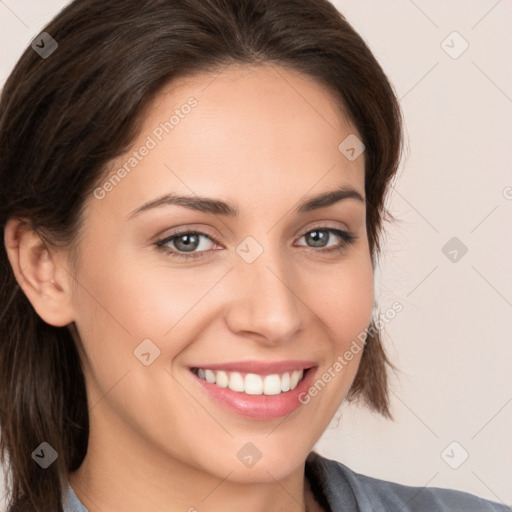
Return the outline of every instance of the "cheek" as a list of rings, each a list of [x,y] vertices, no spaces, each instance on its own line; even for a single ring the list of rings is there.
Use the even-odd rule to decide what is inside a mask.
[[[369,326],[371,319],[374,303],[374,284],[373,271],[370,258],[362,254],[361,258],[345,262],[323,279],[323,283],[317,283],[316,293],[311,299],[317,313],[329,331],[329,336],[335,345],[338,352],[353,341],[363,331]]]
[[[172,331],[192,310],[212,284],[213,275],[202,272],[194,272],[190,269],[183,271],[172,269],[161,264],[149,265],[145,262],[121,254],[112,258],[106,263],[101,265],[91,259],[83,269],[79,278],[83,286],[75,301],[84,325],[95,324],[97,329],[101,324],[104,335],[118,333],[125,338],[129,338],[133,344],[146,338],[161,338]]]

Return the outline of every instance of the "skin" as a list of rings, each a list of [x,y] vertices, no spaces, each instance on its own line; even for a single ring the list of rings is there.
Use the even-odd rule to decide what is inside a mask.
[[[91,196],[86,202],[76,268],[71,267],[68,249],[50,246],[16,219],[8,221],[5,239],[10,261],[28,298],[44,321],[60,327],[75,322],[80,337],[77,341],[84,366],[90,413],[90,435],[87,455],[81,467],[69,476],[72,487],[90,512],[181,511],[288,511],[317,510],[304,475],[305,458],[328,425],[352,385],[362,354],[358,353],[321,392],[284,419],[251,420],[224,409],[198,386],[188,368],[199,362],[313,360],[318,364],[317,377],[323,374],[370,323],[374,298],[373,273],[366,231],[365,203],[350,198],[306,214],[294,211],[298,201],[348,185],[364,196],[364,155],[350,162],[337,148],[350,133],[361,137],[340,109],[333,95],[316,81],[297,72],[269,64],[249,67],[230,66],[218,74],[196,75],[169,84],[150,106],[133,149],[140,148],[154,129],[193,95],[199,103],[127,176],[102,199]],[[147,202],[169,192],[212,197],[237,204],[239,219],[199,212],[169,204],[128,218],[131,212]],[[209,235],[194,252],[204,251],[202,257],[190,261],[159,252],[154,244],[178,228],[197,229]],[[349,230],[357,239],[339,252],[326,253],[304,235],[319,227]],[[158,346],[161,355],[146,367],[133,355],[134,349],[148,337]],[[263,253],[250,265],[237,254],[236,247],[249,235],[263,247]],[[237,459],[237,451],[248,441],[257,446],[263,457],[249,469]],[[341,245],[339,236],[326,234],[328,247]],[[112,170],[121,167],[131,152],[112,163]],[[175,240],[174,250],[184,247]]]

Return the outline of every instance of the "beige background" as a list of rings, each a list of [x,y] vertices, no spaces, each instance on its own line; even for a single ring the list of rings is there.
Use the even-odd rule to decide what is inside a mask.
[[[342,409],[315,448],[323,455],[339,460],[360,473],[407,484],[457,488],[512,505],[512,381],[511,377],[512,331],[512,241],[512,152],[511,148],[512,120],[512,2],[508,0],[396,0],[384,2],[365,0],[337,0],[335,4],[365,39],[394,84],[405,115],[407,134],[407,154],[388,205],[399,221],[388,227],[378,282],[381,313],[398,300],[404,308],[386,327],[386,345],[401,374],[392,383],[392,406],[396,421],[389,422],[354,406]],[[4,82],[18,57],[46,23],[68,1],[60,0],[0,0],[0,86]],[[464,256],[457,247],[442,248],[454,236],[469,249]],[[459,465],[467,451],[468,457],[456,470],[449,466]],[[455,59],[460,52],[467,41],[468,49]]]

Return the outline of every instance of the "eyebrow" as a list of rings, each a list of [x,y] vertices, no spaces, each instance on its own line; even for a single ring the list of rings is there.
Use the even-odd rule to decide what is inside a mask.
[[[170,193],[172,194],[166,194],[144,204],[130,213],[128,219],[136,216],[143,212],[159,207],[171,205],[175,205],[187,208],[201,212],[230,217],[239,217],[239,210],[234,204],[211,198],[196,195],[192,196],[183,196]],[[346,185],[342,185],[339,189],[323,193],[312,197],[299,205],[295,210],[299,213],[304,213],[333,205],[341,201],[349,199],[354,199],[364,204],[365,200],[361,194],[355,189]]]

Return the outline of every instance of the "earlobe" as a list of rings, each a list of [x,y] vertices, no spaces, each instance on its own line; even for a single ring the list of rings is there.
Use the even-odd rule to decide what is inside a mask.
[[[74,320],[71,302],[69,279],[69,273],[62,268],[66,261],[62,249],[54,248],[24,220],[11,218],[7,222],[5,227],[4,242],[9,260],[17,281],[35,310],[42,319],[49,324],[59,327],[67,325]]]

